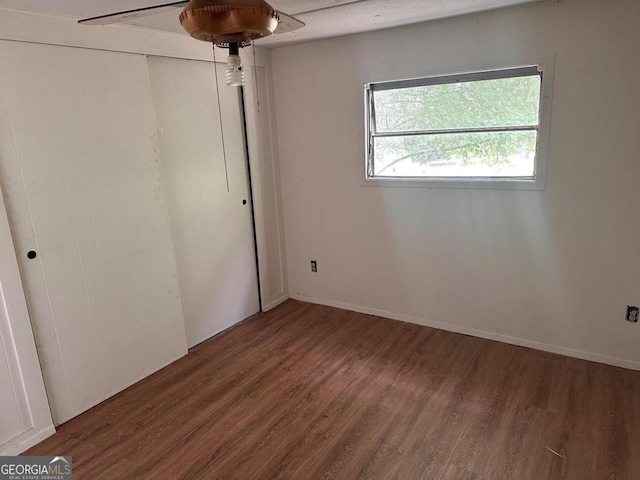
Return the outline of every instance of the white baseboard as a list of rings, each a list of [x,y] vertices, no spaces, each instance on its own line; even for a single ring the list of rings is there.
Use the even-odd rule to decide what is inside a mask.
[[[56,431],[53,425],[51,425],[37,431],[30,430],[1,446],[0,447],[0,456],[14,456],[20,454],[54,434]],[[56,453],[52,453],[53,456]]]
[[[526,347],[576,358],[633,370],[640,370],[640,362],[560,346],[496,333],[447,323],[435,322],[425,319],[342,302],[322,299],[300,295],[290,295],[291,299],[334,307],[352,311],[430,327],[438,329],[501,342],[518,346]]]
[[[262,311],[266,312],[276,307],[284,302],[290,298],[290,296],[286,293],[279,296],[274,300],[271,301],[267,304],[262,306]]]

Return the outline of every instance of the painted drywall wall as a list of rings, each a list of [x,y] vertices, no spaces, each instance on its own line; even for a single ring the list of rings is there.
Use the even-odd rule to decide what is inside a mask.
[[[640,37],[638,33],[640,5],[636,0],[567,0],[541,3],[274,50],[273,63],[289,284],[292,296],[418,323],[640,369],[640,326],[624,322],[626,304],[640,304],[640,225],[636,220],[639,205],[640,99],[638,92]],[[371,187],[359,185],[364,161],[364,83],[527,62],[551,55],[556,59],[547,181],[545,191],[524,191]],[[311,259],[318,261],[318,274],[310,272]]]

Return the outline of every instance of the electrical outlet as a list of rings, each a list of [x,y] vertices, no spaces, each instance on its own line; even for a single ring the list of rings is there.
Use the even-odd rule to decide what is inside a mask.
[[[638,323],[639,317],[639,308],[636,306],[627,306],[626,315],[625,320],[631,323]]]
[[[313,260],[311,262],[311,271],[315,273],[317,272],[317,261]]]

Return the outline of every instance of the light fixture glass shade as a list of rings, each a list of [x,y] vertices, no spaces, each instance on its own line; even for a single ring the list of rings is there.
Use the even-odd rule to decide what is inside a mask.
[[[245,82],[244,77],[244,73],[242,69],[242,64],[240,56],[231,54],[233,55],[229,55],[227,62],[227,66],[225,74],[226,82],[227,86],[235,86],[237,87],[244,86]]]

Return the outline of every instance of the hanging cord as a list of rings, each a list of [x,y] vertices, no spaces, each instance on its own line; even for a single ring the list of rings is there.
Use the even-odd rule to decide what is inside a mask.
[[[222,148],[227,192],[230,192],[229,179],[227,161],[225,144],[223,123],[220,97],[218,77],[217,67],[216,56],[215,44],[212,44],[213,48],[214,69],[217,100],[219,117]]]
[[[254,69],[254,73],[256,97],[257,108],[257,112],[260,113],[259,89],[258,87],[257,68],[256,57],[255,48],[255,44],[253,41],[252,44],[253,57]]]

